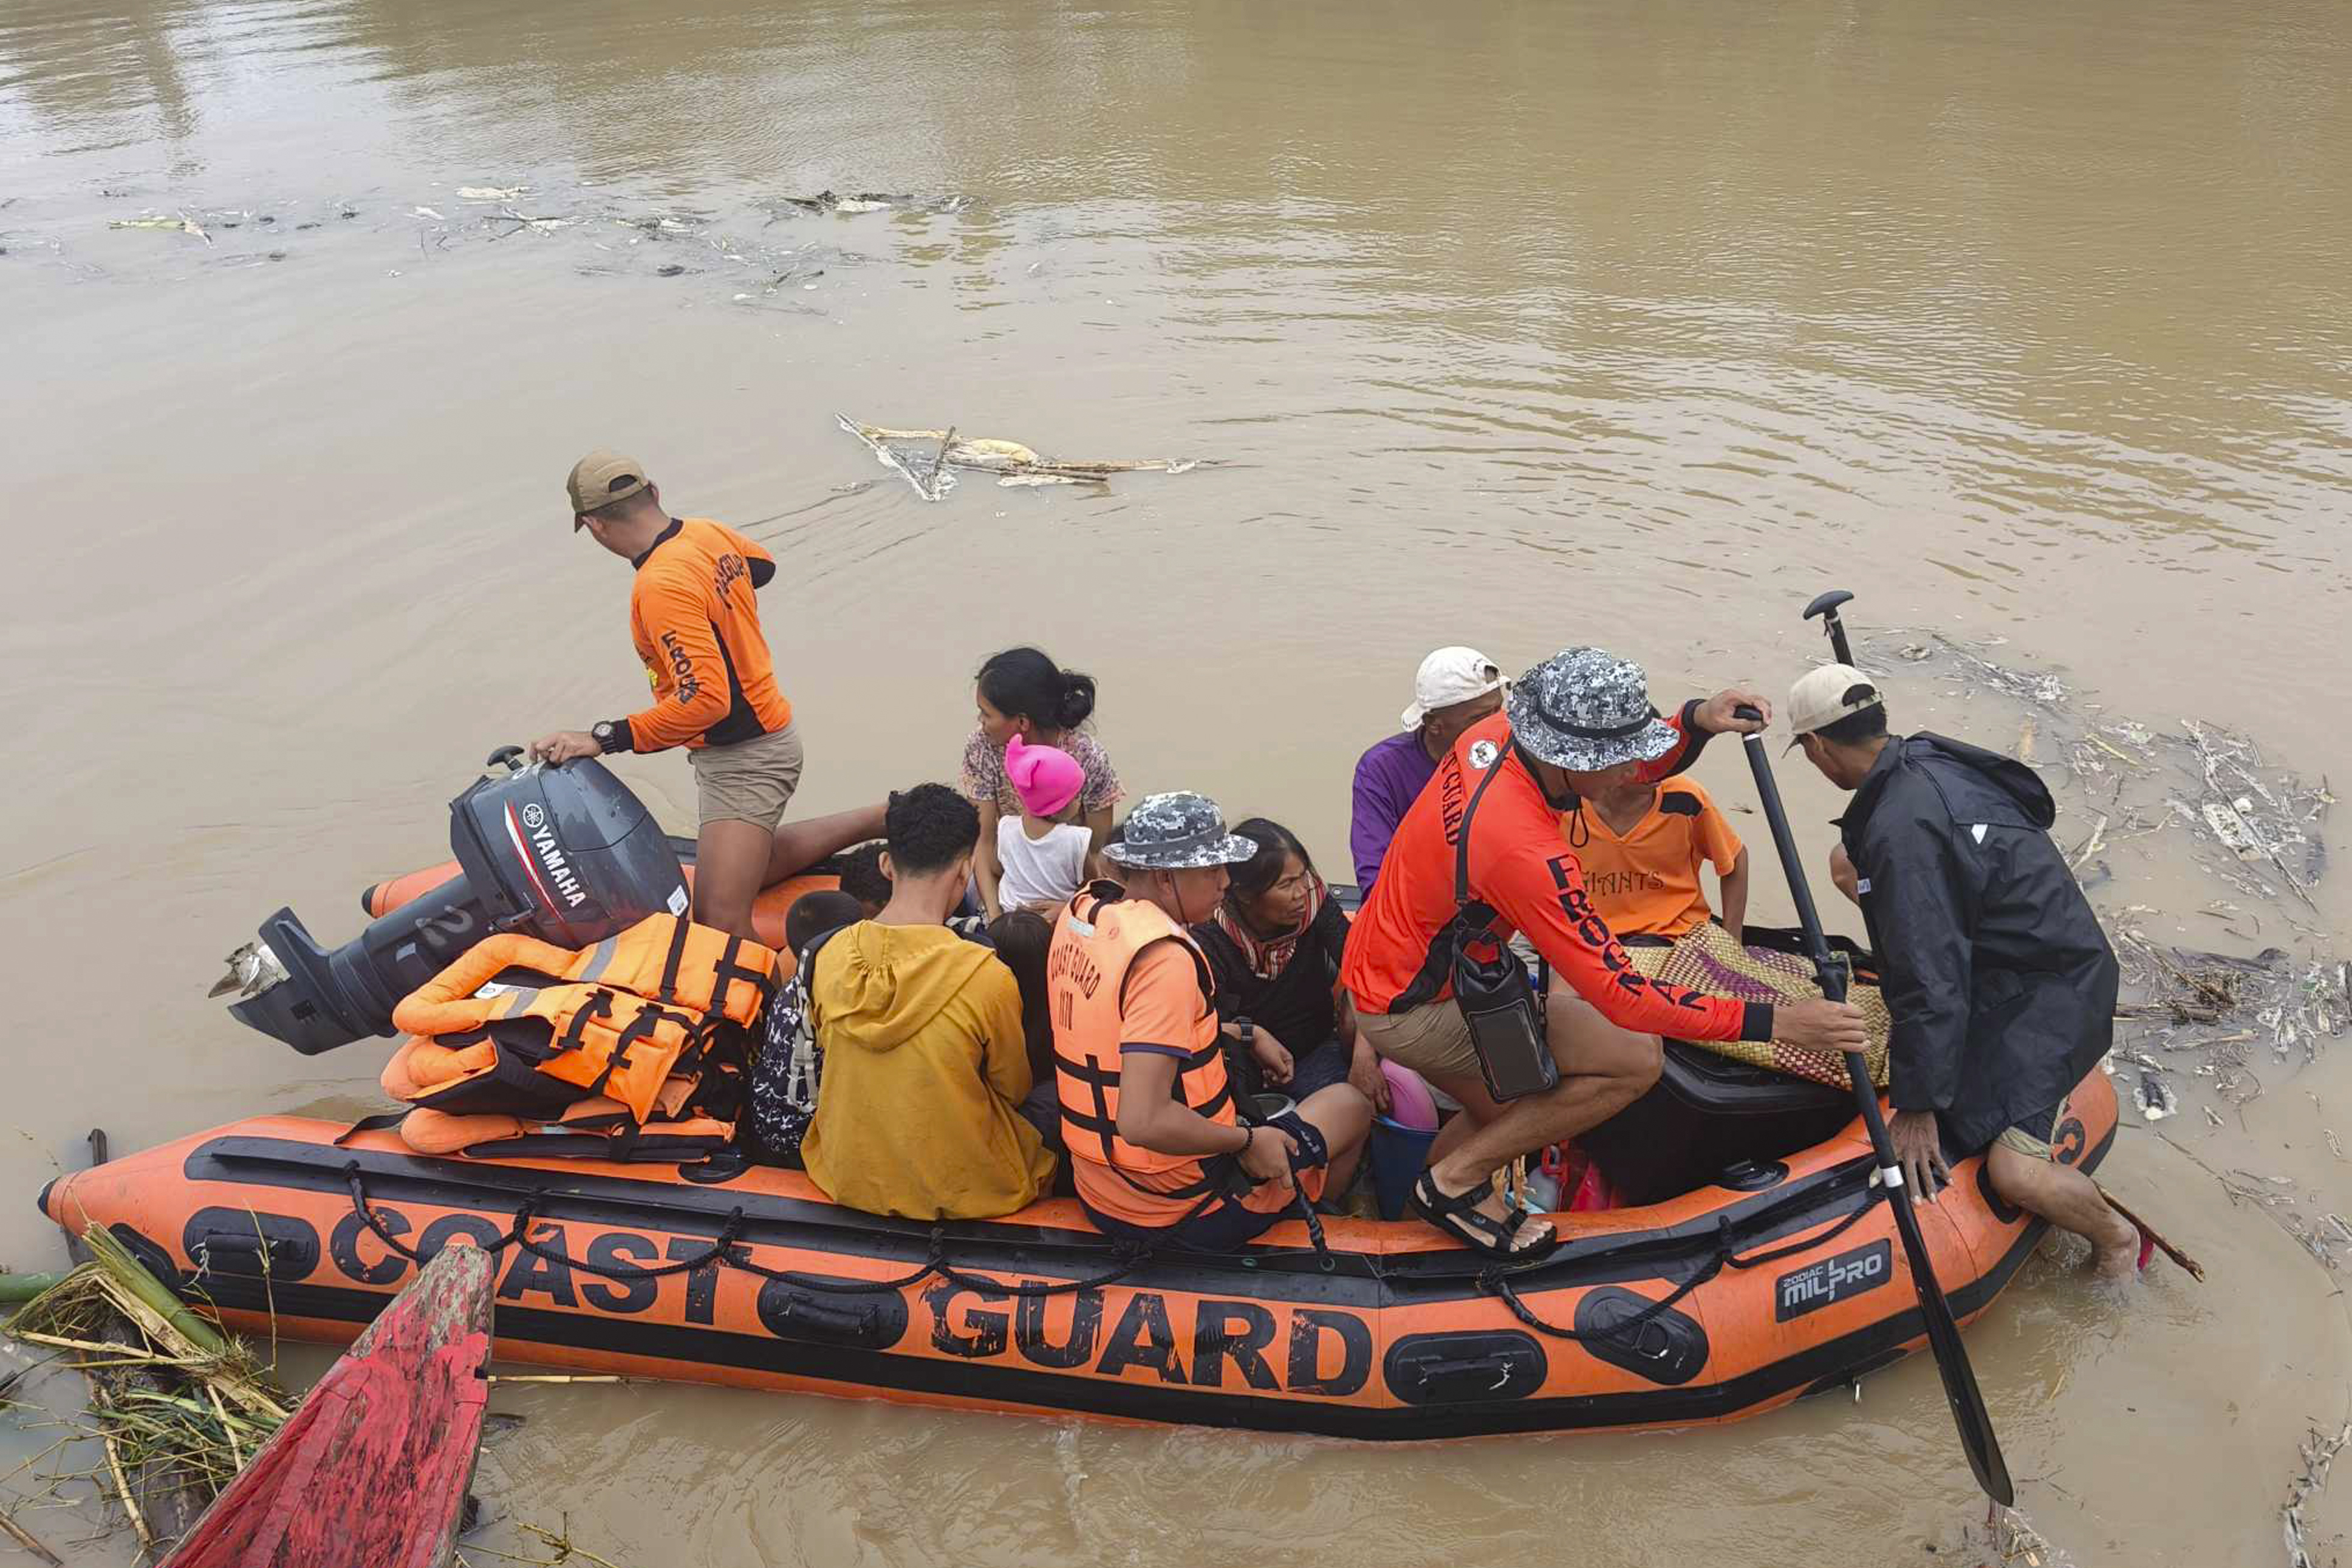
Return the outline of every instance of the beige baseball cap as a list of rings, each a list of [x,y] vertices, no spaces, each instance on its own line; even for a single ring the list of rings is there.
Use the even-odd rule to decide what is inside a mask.
[[[598,450],[581,459],[571,470],[567,482],[568,496],[572,505],[575,531],[581,527],[580,515],[635,495],[648,486],[643,466],[633,459],[611,450]]]
[[[1475,698],[1501,689],[1507,683],[1498,665],[1482,653],[1470,647],[1455,645],[1435,649],[1424,658],[1416,673],[1414,702],[1400,715],[1403,730],[1417,730],[1431,711]]]
[[[1786,715],[1794,738],[1812,733],[1855,713],[1884,703],[1883,695],[1871,678],[1851,665],[1834,663],[1812,669],[1795,682],[1791,689]]]

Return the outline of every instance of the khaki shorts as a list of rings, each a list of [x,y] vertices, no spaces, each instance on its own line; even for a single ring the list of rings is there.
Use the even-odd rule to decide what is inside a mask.
[[[2054,1143],[2058,1128],[2064,1119],[2068,1102],[2063,1098],[2053,1111],[2030,1114],[2006,1128],[1996,1137],[1996,1143],[2027,1157],[2047,1161],[2055,1159]]]
[[[783,728],[752,740],[727,746],[707,746],[689,753],[698,789],[698,818],[702,825],[719,821],[741,821],[772,831],[776,827],[801,779],[803,764],[803,746],[790,722]]]
[[[1425,1004],[1400,1014],[1358,1013],[1358,1031],[1370,1041],[1378,1055],[1410,1068],[1427,1078],[1479,1078],[1480,1067],[1466,1019],[1454,1001],[1450,998]]]

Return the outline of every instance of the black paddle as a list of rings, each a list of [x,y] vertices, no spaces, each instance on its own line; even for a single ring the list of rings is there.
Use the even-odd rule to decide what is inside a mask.
[[[2013,1506],[2014,1490],[1992,1424],[1961,1341],[1954,1315],[1935,1273],[1863,1054],[1850,1050],[1843,1057],[1912,1275],[1927,1337],[1940,1372],[1947,1398],[1972,1470],[1985,1493],[2001,1506]],[[1842,1002],[1847,996],[1848,969],[1830,953],[1760,734],[1745,736],[1745,747],[1757,788],[1792,896],[1824,997]],[[1760,719],[1758,710],[1744,706],[1737,711],[1742,718]]]
[[[1840,613],[1840,607],[1855,597],[1850,591],[1832,590],[1817,596],[1802,612],[1806,620],[1822,617],[1837,661],[1849,665],[1854,663]]]

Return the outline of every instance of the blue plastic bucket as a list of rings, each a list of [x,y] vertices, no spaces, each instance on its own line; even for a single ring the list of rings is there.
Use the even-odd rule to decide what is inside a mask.
[[[1369,1156],[1377,1205],[1382,1218],[1392,1220],[1402,1218],[1412,1188],[1427,1162],[1429,1151],[1437,1135],[1436,1131],[1410,1128],[1388,1117],[1375,1115],[1370,1137]]]

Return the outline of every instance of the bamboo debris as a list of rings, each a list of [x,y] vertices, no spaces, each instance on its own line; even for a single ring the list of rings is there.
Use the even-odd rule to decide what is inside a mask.
[[[2333,1460],[2352,1440],[2352,1421],[2347,1421],[2331,1437],[2315,1426],[2306,1436],[2300,1448],[2305,1469],[2291,1483],[2281,1512],[2289,1568],[2321,1568],[2309,1552],[2303,1509],[2325,1487]]]
[[[5,1510],[0,1510],[0,1533],[5,1533],[26,1551],[54,1568],[63,1568],[62,1560],[46,1544],[25,1530]]]
[[[136,1501],[121,1464],[116,1438],[112,1431],[107,1429],[101,1424],[101,1437],[108,1468],[114,1482],[117,1495],[144,1550],[152,1555],[155,1550],[155,1541]],[[101,1399],[98,1406],[102,1413],[108,1408]]]
[[[926,485],[890,447],[865,428],[842,414],[836,413],[836,421],[840,427],[856,436],[872,451],[882,465],[903,477],[921,500],[935,501],[943,498],[944,492],[936,492]]]
[[[100,1439],[103,1463],[86,1478],[118,1503],[150,1554],[175,1541],[287,1417],[290,1400],[264,1385],[249,1352],[181,1302],[110,1235],[94,1226],[82,1238],[92,1258],[23,1306],[5,1332],[26,1343],[70,1353],[74,1359],[56,1364],[85,1372],[90,1381],[89,1415],[81,1434]]]
[[[65,1276],[58,1273],[43,1273],[0,1274],[0,1304],[21,1303],[29,1301],[63,1281]]]
[[[837,424],[866,444],[884,465],[899,474],[923,500],[941,501],[954,483],[949,468],[993,473],[1004,486],[1057,479],[1101,483],[1115,475],[1148,472],[1180,474],[1216,464],[1207,459],[1123,459],[1085,460],[1047,458],[1021,443],[993,438],[958,439],[958,427],[915,429],[867,425],[836,413]],[[927,478],[919,477],[913,465],[919,455],[935,446]]]
[[[102,1226],[93,1225],[85,1228],[80,1239],[96,1261],[122,1286],[197,1350],[216,1356],[227,1354],[227,1343],[217,1330],[197,1317],[131,1255],[119,1239]]]
[[[950,425],[941,437],[938,455],[933,461],[925,485],[936,498],[939,493],[938,487],[942,470],[955,444],[956,429]]]

